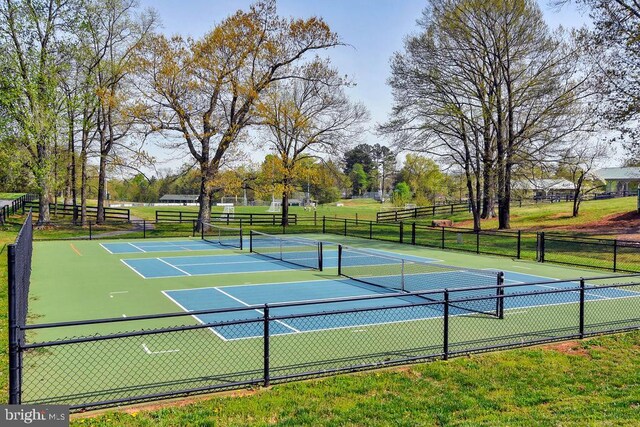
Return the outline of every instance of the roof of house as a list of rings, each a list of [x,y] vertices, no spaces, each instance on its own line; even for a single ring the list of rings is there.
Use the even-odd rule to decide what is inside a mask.
[[[160,201],[174,201],[191,202],[195,202],[199,199],[199,195],[183,195],[167,194],[160,197]]]
[[[575,187],[574,183],[565,179],[559,178],[554,179],[537,179],[518,181],[514,182],[513,187],[517,189],[526,190],[542,190],[546,191],[553,190],[573,190]]]
[[[594,174],[604,180],[640,180],[640,167],[620,167],[618,168],[605,168],[595,171]]]

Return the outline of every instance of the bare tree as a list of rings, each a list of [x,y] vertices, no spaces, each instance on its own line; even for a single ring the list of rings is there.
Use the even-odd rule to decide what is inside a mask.
[[[336,154],[343,151],[357,140],[362,131],[361,125],[368,119],[368,114],[363,105],[350,102],[343,89],[349,86],[350,82],[339,76],[337,70],[330,68],[328,62],[317,60],[302,68],[300,78],[284,80],[272,85],[259,104],[257,110],[262,123],[268,130],[267,139],[278,158],[283,187],[282,198],[282,225],[288,225],[288,208],[293,179],[297,172],[297,167],[303,159],[322,154]]]
[[[197,162],[200,169],[200,198],[199,221],[210,222],[210,208],[213,189],[212,183],[228,150],[237,143],[246,127],[254,122],[256,104],[272,83],[296,76],[295,66],[307,54],[341,44],[336,34],[319,18],[301,19],[283,19],[276,14],[275,0],[263,0],[252,5],[248,11],[239,11],[214,27],[212,31],[199,40],[185,40],[180,37],[167,38],[163,36],[154,37],[140,54],[140,62],[143,68],[139,82],[143,104],[137,114],[146,120],[151,129],[178,138],[177,146],[183,146]]]

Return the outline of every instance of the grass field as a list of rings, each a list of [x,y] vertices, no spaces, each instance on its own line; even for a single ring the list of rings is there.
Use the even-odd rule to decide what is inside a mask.
[[[0,200],[12,200],[16,199],[25,194],[26,193],[4,193],[0,192]]]

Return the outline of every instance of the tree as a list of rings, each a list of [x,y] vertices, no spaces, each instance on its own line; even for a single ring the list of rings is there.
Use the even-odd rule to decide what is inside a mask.
[[[492,208],[493,191],[498,198],[499,228],[510,228],[511,181],[515,166],[543,153],[578,131],[583,131],[588,117],[585,99],[590,95],[579,57],[579,49],[566,41],[562,33],[551,34],[544,22],[538,5],[532,0],[431,0],[420,22],[423,32],[406,40],[404,53],[394,55],[390,83],[394,91],[395,104],[390,121],[379,128],[382,133],[393,135],[402,146],[440,156],[464,171],[476,230],[480,228],[480,216],[487,216]]]
[[[0,82],[0,103],[4,112],[16,127],[17,141],[29,154],[27,165],[34,177],[39,196],[39,209],[38,224],[50,221],[49,203],[52,186],[53,148],[55,144],[58,104],[57,86],[60,66],[58,54],[62,44],[59,33],[62,27],[69,27],[73,2],[56,0],[5,0],[0,5],[0,47],[2,48]]]
[[[371,146],[367,144],[360,144],[349,150],[344,153],[344,168],[343,170],[346,175],[350,174],[355,164],[358,163],[363,167],[364,171],[368,174],[374,169],[374,162],[371,154]]]
[[[590,178],[591,174],[597,166],[599,162],[605,158],[607,153],[607,145],[601,141],[594,141],[581,144],[577,144],[567,149],[563,154],[558,164],[559,168],[559,175],[569,179],[574,185],[572,215],[574,217],[578,216],[583,195],[598,188],[598,186],[593,186],[585,191],[585,182]]]
[[[298,166],[304,167],[303,160],[319,154],[336,154],[362,133],[360,125],[368,118],[364,106],[349,101],[343,89],[351,83],[338,75],[337,71],[329,66],[328,62],[317,60],[303,67],[300,79],[293,79],[277,82],[271,86],[257,106],[257,113],[261,119],[261,123],[267,130],[267,139],[278,158],[282,174],[282,226],[288,225],[288,215],[289,195],[293,189],[294,180]]]
[[[626,150],[628,155],[637,159],[640,148],[640,132],[637,123],[640,113],[640,81],[637,76],[640,71],[640,3],[635,0],[574,0],[575,3],[586,6],[593,23],[592,29],[582,31],[581,40],[592,58],[596,71],[592,84],[600,90],[599,116],[620,132],[619,138]],[[563,5],[572,0],[555,0],[554,4]]]
[[[239,11],[215,26],[213,30],[198,40],[185,40],[178,36],[168,39],[161,35],[152,38],[140,53],[139,61],[142,68],[138,81],[144,101],[138,108],[137,115],[148,123],[151,131],[158,131],[179,138],[175,146],[187,149],[200,167],[200,199],[199,220],[209,222],[211,200],[213,189],[212,183],[224,160],[226,152],[241,140],[244,130],[256,121],[256,104],[261,100],[264,93],[273,83],[299,76],[300,68],[296,67],[307,54],[340,45],[339,39],[322,19],[285,19],[277,16],[275,0],[262,0],[252,5],[248,11]]]
[[[432,204],[436,204],[436,197],[443,192],[445,184],[445,177],[434,160],[426,157],[414,154],[407,154],[403,167],[399,173],[398,179],[407,183],[414,192],[416,203],[420,205],[426,205],[427,200]]]
[[[353,187],[353,191],[355,194],[362,195],[363,191],[367,188],[369,180],[367,175],[362,165],[356,162],[353,166],[349,175],[350,180],[351,179]]]
[[[395,206],[404,206],[407,202],[411,200],[411,190],[409,186],[406,182],[399,182],[395,187],[392,196],[392,201]]]

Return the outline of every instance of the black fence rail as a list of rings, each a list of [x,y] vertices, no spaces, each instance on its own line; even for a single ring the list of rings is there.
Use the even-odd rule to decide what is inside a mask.
[[[33,200],[37,200],[38,196],[34,194],[25,194],[11,201],[11,203],[4,206],[0,207],[0,224],[4,224],[7,222],[10,215],[16,214],[21,212],[24,213],[23,207],[25,203],[29,202]]]
[[[303,379],[471,354],[631,330],[640,328],[640,312],[637,308],[640,294],[640,275],[572,279],[493,287],[505,292],[491,292],[493,296],[473,297],[467,292],[453,289],[416,293],[395,293],[293,303],[255,305],[241,308],[208,310],[48,324],[15,325],[16,333],[26,334],[27,340],[16,347],[23,360],[16,373],[23,387],[10,393],[18,398],[11,403],[34,404],[67,404],[75,411],[229,389],[263,386]],[[460,315],[455,306],[476,300],[501,301],[505,309],[504,319],[480,315]],[[295,325],[296,331],[283,331],[283,325]],[[208,320],[201,323],[192,320],[191,316]],[[413,302],[408,298],[418,294],[422,297]]]
[[[282,218],[282,214],[278,213],[224,213],[220,214],[212,212],[211,217],[211,223],[217,223],[232,224],[242,222],[243,225],[253,225],[266,224],[277,225],[281,223]],[[155,218],[156,222],[189,222],[198,220],[198,212],[192,211],[166,211],[160,210],[155,212]],[[298,218],[297,214],[289,213],[288,220],[290,225],[296,225]]]
[[[470,212],[470,207],[469,203],[455,203],[457,204],[437,205],[404,209],[382,212],[378,212],[376,215],[376,222],[396,222],[411,219],[448,215],[452,215],[459,212]]]
[[[60,216],[65,217],[70,216],[74,218],[80,218],[81,206],[73,205],[49,203],[49,207],[51,215],[56,217]],[[129,209],[123,208],[104,207],[105,220],[110,221],[130,221],[131,218]],[[38,202],[26,202],[22,207],[23,211],[30,209],[35,213],[39,212],[39,207]],[[87,215],[95,220],[97,217],[97,212],[98,208],[95,206],[86,206]]]
[[[604,269],[625,272],[640,272],[640,241],[633,241],[564,235],[541,232],[537,237],[537,262],[550,262],[570,265]]]

